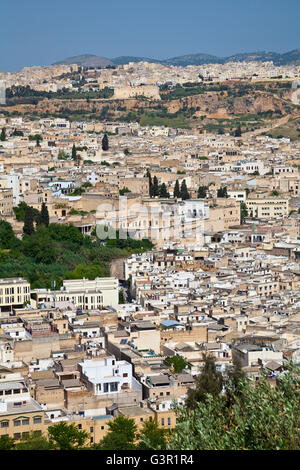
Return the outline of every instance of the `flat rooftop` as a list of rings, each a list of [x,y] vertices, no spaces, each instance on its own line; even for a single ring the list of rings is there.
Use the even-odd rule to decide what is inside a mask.
[[[10,284],[19,283],[29,284],[29,283],[26,279],[22,278],[1,278],[0,281],[0,285]]]
[[[39,412],[43,412],[43,410],[41,406],[36,402],[32,399],[26,399],[26,403],[23,403],[24,400],[18,402],[17,400],[13,402],[7,402],[7,409],[4,411],[0,411],[0,416],[11,415],[23,413]],[[17,402],[22,404],[18,405],[13,404]]]
[[[137,416],[147,414],[153,414],[152,410],[151,410],[147,408],[142,408],[138,406],[130,406],[126,407],[123,407],[119,409],[120,414],[124,415],[125,416]]]
[[[113,419],[113,416],[111,415],[101,415],[97,416],[94,416],[90,419],[95,420],[109,419]]]

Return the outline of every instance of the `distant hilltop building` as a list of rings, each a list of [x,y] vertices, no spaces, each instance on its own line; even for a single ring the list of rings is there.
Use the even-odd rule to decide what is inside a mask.
[[[142,85],[138,86],[123,86],[114,88],[114,92],[113,99],[124,99],[135,98],[139,96],[143,96],[149,98],[157,100],[161,100],[158,86],[152,85]]]

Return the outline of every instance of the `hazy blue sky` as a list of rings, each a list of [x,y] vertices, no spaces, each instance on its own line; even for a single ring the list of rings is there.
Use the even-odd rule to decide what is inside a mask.
[[[131,55],[158,58],[167,58],[185,54],[202,52],[220,56],[226,56],[241,52],[251,52],[261,50],[284,52],[300,47],[300,0],[124,0],[49,0],[0,0],[0,71],[16,71],[24,66],[47,65],[70,56],[89,53],[111,58],[121,55]]]

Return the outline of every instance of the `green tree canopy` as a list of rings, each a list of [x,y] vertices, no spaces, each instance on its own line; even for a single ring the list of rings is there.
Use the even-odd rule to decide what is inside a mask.
[[[217,197],[220,198],[227,198],[228,196],[227,191],[227,187],[225,186],[226,187],[222,187],[218,189],[217,193]]]
[[[4,249],[8,249],[15,248],[19,247],[21,244],[20,240],[18,240],[13,231],[11,224],[1,219],[0,224],[0,247]]]
[[[48,427],[49,441],[50,445],[54,448],[61,450],[75,450],[79,449],[84,448],[85,444],[89,437],[88,433],[84,431],[80,430],[73,424],[68,424],[63,421],[52,426]]]
[[[195,409],[198,403],[205,401],[207,393],[215,397],[219,395],[223,387],[223,378],[221,373],[217,371],[214,359],[207,355],[204,358],[204,365],[201,371],[201,374],[196,377],[195,389],[189,388],[186,401],[186,405],[188,409]]]
[[[28,235],[32,235],[34,232],[35,231],[34,226],[34,216],[32,207],[28,206],[26,209],[25,214],[23,230],[24,234]]]
[[[0,450],[10,450],[14,449],[15,445],[14,439],[9,437],[9,436],[2,435],[1,437],[0,435]]]
[[[18,450],[51,450],[52,448],[51,444],[50,443],[46,437],[42,435],[35,435],[33,431],[29,436],[25,437],[23,437],[21,441],[15,444],[15,449]]]
[[[198,191],[197,197],[200,199],[206,198],[208,187],[209,186],[199,186]]]
[[[90,280],[94,280],[97,277],[103,277],[106,275],[106,271],[104,267],[99,264],[86,265],[84,264],[78,264],[74,270],[66,273],[66,277],[69,279],[81,279],[86,278]]]
[[[43,138],[40,134],[36,134],[34,135],[30,135],[29,138],[30,141],[36,141],[36,146],[39,147],[40,147],[40,143],[43,139]]]
[[[118,416],[110,422],[108,424],[109,430],[102,440],[97,446],[98,449],[105,450],[132,450],[136,449],[135,443],[136,439],[137,427],[133,419],[122,416]]]
[[[174,373],[178,373],[182,372],[183,368],[184,370],[188,364],[183,357],[179,355],[174,355],[176,356],[168,357],[166,360],[168,364],[168,365],[172,366],[173,370]]]
[[[126,186],[124,189],[123,187],[120,191],[119,189],[119,194],[122,195],[127,194],[125,193],[129,193],[131,192]]]
[[[158,424],[153,420],[148,420],[143,423],[141,431],[136,435],[139,440],[137,447],[138,450],[165,450],[167,442],[166,438],[166,434],[164,429],[158,427]]]
[[[22,249],[23,253],[27,256],[33,258],[37,262],[48,264],[52,262],[56,257],[57,252],[56,247],[52,240],[50,235],[45,226],[39,225],[35,233],[29,234],[26,235],[32,235],[24,237]]]
[[[240,378],[238,382],[238,395],[232,390],[235,398],[229,404],[226,395],[220,393],[216,395],[208,394],[204,400],[199,402],[192,411],[185,408],[177,408],[178,418],[175,431],[171,433],[167,449],[212,450],[300,450],[300,419],[299,368],[294,367],[290,371],[279,378],[275,388],[266,377],[261,376],[257,382],[252,381],[248,378]]]

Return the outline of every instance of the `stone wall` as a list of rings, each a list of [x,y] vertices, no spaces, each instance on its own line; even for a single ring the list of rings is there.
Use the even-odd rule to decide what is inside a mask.
[[[134,98],[138,96],[142,96],[153,99],[158,100],[160,100],[159,89],[157,86],[153,85],[142,85],[140,86],[124,86],[115,88],[113,98],[116,99],[125,99]]]

